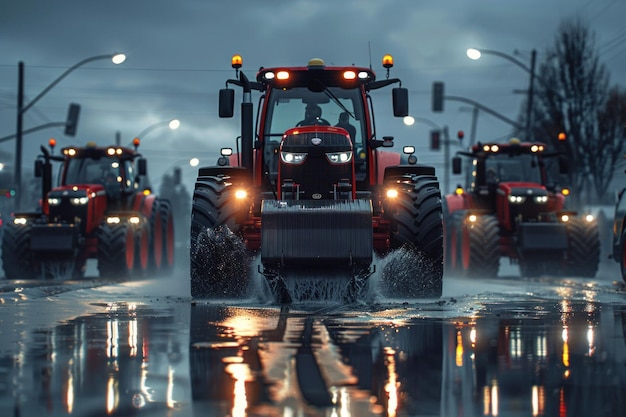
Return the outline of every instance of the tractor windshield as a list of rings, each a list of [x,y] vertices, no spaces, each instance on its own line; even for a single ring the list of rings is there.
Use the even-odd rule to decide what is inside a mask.
[[[64,185],[81,184],[99,184],[103,185],[108,196],[114,199],[120,198],[123,185],[122,164],[118,158],[112,157],[103,157],[96,159],[87,157],[85,158],[71,158],[66,161],[66,165]]]
[[[525,154],[513,156],[506,154],[490,156],[485,162],[485,182],[489,184],[504,182],[521,182],[542,183],[541,169],[536,157],[537,156]]]
[[[365,119],[361,93],[359,89],[346,89],[335,87],[329,87],[326,91],[314,92],[305,87],[298,87],[285,90],[273,89],[268,99],[264,133],[265,159],[268,171],[272,174],[277,173],[277,152],[283,133],[290,128],[315,124],[342,127],[350,134],[356,155],[362,155],[363,162],[365,157],[364,150]]]

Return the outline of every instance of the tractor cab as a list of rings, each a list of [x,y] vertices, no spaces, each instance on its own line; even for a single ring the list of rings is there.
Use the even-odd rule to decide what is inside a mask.
[[[84,184],[101,185],[104,189],[108,202],[121,208],[127,207],[132,204],[132,197],[139,187],[139,181],[141,174],[135,165],[135,160],[141,155],[130,149],[122,147],[99,147],[90,142],[86,147],[67,147],[62,149],[62,153],[65,157],[63,167],[60,173],[60,183],[62,187]]]

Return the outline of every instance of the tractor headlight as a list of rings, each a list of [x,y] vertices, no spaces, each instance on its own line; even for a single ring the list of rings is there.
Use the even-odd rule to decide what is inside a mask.
[[[14,224],[17,225],[25,225],[28,223],[28,219],[24,217],[15,217],[13,221]]]
[[[106,223],[109,224],[118,224],[121,222],[121,218],[118,216],[110,216],[106,218]]]
[[[349,163],[352,159],[352,151],[346,151],[342,152],[338,152],[326,153],[326,156],[328,160],[331,164],[342,164]]]
[[[526,201],[526,197],[524,196],[514,195],[510,195],[509,194],[508,199],[511,204],[521,204],[525,202]]]
[[[546,195],[542,196],[535,196],[534,198],[534,202],[540,204],[546,204],[548,201],[548,196],[544,196]]]
[[[307,154],[305,153],[300,153],[281,151],[281,161],[287,164],[301,164],[305,161]]]
[[[399,194],[397,190],[395,189],[388,189],[386,193],[386,196],[389,198],[393,199],[397,198]]]
[[[56,206],[60,205],[61,201],[61,199],[57,197],[49,197],[48,200],[48,204],[51,206]]]
[[[80,206],[85,205],[87,204],[89,200],[87,196],[83,196],[79,197],[74,197],[70,199],[70,203],[75,206]]]

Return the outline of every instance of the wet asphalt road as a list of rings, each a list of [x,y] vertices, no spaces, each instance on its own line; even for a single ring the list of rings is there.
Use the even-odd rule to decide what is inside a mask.
[[[0,416],[102,416],[106,415],[177,416],[626,416],[626,295],[616,264],[606,263],[595,279],[542,277],[535,279],[520,279],[515,268],[507,267],[498,279],[473,279],[445,276],[443,298],[414,301],[382,299],[373,287],[369,299],[351,306],[333,302],[311,302],[282,306],[256,297],[246,300],[190,300],[185,268],[171,276],[123,282],[102,282],[94,278],[76,282],[0,281]]]

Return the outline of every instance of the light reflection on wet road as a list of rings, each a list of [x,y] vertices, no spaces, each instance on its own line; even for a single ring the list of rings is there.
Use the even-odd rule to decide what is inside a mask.
[[[112,415],[187,416],[531,416],[626,415],[626,294],[606,276],[599,280],[542,278],[530,281],[506,276],[493,280],[472,280],[446,277],[442,300],[405,301],[378,299],[371,303],[348,306],[337,304],[309,303],[282,307],[253,301],[190,301],[182,276],[87,289],[82,287],[51,295],[23,289],[24,297],[2,292],[0,311],[2,338],[0,342],[0,416]]]

